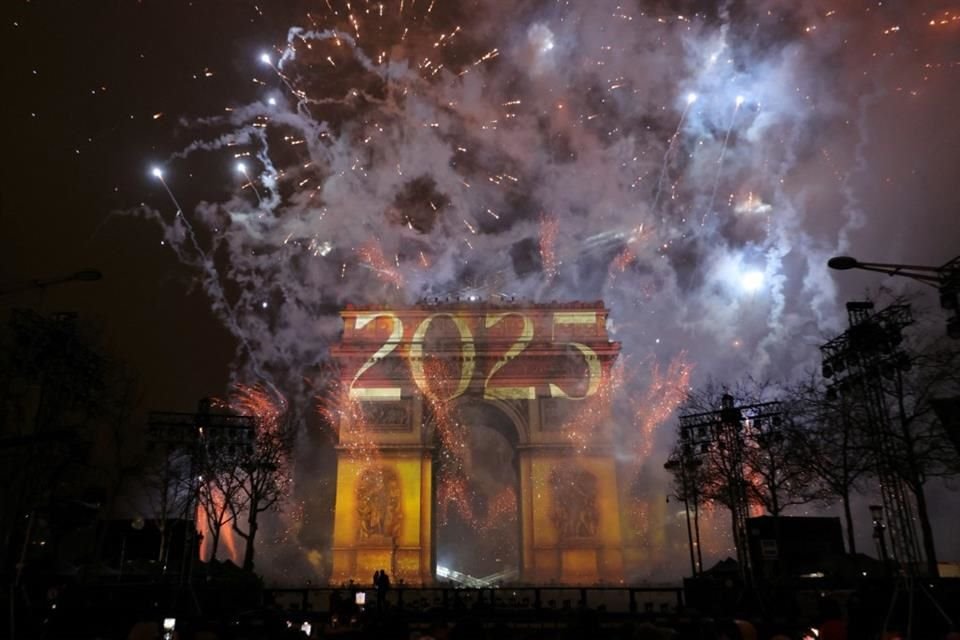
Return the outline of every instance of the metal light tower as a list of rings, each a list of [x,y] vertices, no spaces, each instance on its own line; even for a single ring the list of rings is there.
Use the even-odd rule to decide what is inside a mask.
[[[188,488],[183,508],[183,518],[187,521],[196,516],[200,487],[198,465],[209,459],[220,459],[226,453],[228,459],[234,460],[247,454],[253,446],[255,437],[256,417],[241,415],[211,413],[210,401],[205,399],[200,402],[197,413],[150,412],[148,416],[148,437],[151,444],[162,445],[165,469],[169,467],[172,456],[179,455],[185,457],[188,468],[186,482]],[[190,542],[195,534],[187,528],[186,534],[188,539],[185,552],[190,554],[192,567],[193,550]],[[181,570],[181,583],[187,576],[187,571]],[[163,562],[166,571],[166,558]]]
[[[896,382],[898,390],[902,388],[902,372],[910,368],[910,359],[899,347],[902,341],[902,329],[914,322],[909,305],[893,305],[874,313],[874,304],[868,301],[847,303],[849,329],[838,337],[821,346],[823,376],[831,381],[828,393],[831,397],[841,395],[851,398],[862,407],[871,427],[877,450],[876,462],[883,506],[886,513],[893,558],[904,571],[916,571],[921,555],[914,524],[914,508],[902,480],[896,470],[900,460],[883,382],[885,378]]]
[[[746,580],[752,576],[752,567],[749,552],[746,523],[749,513],[749,501],[744,456],[747,444],[756,444],[782,423],[783,405],[778,401],[736,406],[733,396],[725,393],[721,400],[721,409],[714,411],[680,416],[681,456],[700,461],[712,452],[720,452],[724,460],[729,506],[731,511],[734,539],[742,577]]]

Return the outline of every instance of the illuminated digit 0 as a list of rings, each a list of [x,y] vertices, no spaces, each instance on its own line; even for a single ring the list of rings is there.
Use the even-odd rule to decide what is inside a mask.
[[[491,386],[490,381],[497,372],[511,360],[519,356],[526,348],[533,338],[534,332],[534,324],[530,318],[522,314],[514,312],[506,312],[501,314],[487,315],[485,319],[485,328],[489,329],[495,326],[508,316],[513,315],[521,317],[523,321],[523,325],[520,336],[511,346],[502,359],[494,364],[485,380],[484,399],[535,399],[535,387],[531,386],[522,387],[498,386]]]
[[[472,334],[468,325],[464,320],[449,313],[438,313],[425,318],[415,330],[410,348],[410,365],[413,379],[420,390],[427,395],[431,393],[424,369],[423,356],[423,345],[425,336],[431,323],[435,318],[442,317],[448,318],[456,325],[461,341],[461,370],[459,382],[457,388],[447,400],[453,399],[461,395],[467,390],[475,368],[475,348]]]

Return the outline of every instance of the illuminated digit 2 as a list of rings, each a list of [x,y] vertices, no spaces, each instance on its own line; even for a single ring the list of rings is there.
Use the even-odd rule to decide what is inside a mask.
[[[402,321],[394,313],[377,311],[373,312],[358,314],[355,319],[355,328],[359,330],[367,326],[370,322],[379,317],[389,318],[392,322],[391,334],[375,353],[367,359],[354,376],[350,386],[349,395],[350,399],[367,400],[392,401],[401,399],[401,387],[375,388],[355,388],[356,383],[360,376],[381,359],[386,357],[396,349],[402,339],[403,333]]]
[[[531,319],[522,314],[513,311],[485,316],[485,328],[489,329],[495,326],[508,316],[513,315],[521,317],[523,321],[523,325],[520,336],[511,346],[502,358],[493,365],[485,381],[484,388],[484,399],[535,399],[535,386],[522,387],[500,386],[490,386],[490,380],[508,362],[517,357],[525,350],[532,339],[534,334],[534,325]]]

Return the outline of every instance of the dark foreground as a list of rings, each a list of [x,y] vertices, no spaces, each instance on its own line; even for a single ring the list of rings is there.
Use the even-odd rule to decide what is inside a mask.
[[[799,588],[754,590],[753,594],[729,590],[729,585],[686,584],[686,588],[616,588],[506,587],[495,589],[415,588],[390,589],[380,603],[375,590],[349,586],[341,588],[263,589],[258,587],[208,583],[192,587],[156,584],[61,585],[26,601],[12,597],[0,637],[48,639],[231,639],[302,638],[467,639],[486,640],[591,638],[610,639],[817,638],[831,638],[871,639],[880,637],[885,624],[888,630],[912,629],[911,638],[949,638],[960,613],[960,583],[941,581],[935,584],[913,585],[912,593],[886,582],[864,582],[853,589]],[[832,635],[832,629],[846,628],[846,636]]]

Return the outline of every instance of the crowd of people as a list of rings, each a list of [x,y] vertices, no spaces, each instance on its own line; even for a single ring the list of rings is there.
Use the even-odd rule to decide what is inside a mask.
[[[942,610],[931,608],[933,600],[877,589],[838,592],[790,609],[729,606],[709,598],[700,610],[684,605],[642,606],[610,611],[599,600],[577,599],[508,602],[509,596],[523,595],[522,589],[419,589],[393,583],[386,570],[377,570],[369,584],[348,584],[336,589],[314,588],[293,591],[296,598],[281,598],[276,591],[264,590],[253,603],[234,596],[220,598],[217,607],[209,597],[193,602],[198,593],[183,592],[183,597],[164,603],[167,588],[148,593],[118,591],[97,595],[84,589],[51,592],[44,619],[30,636],[40,639],[67,638],[126,638],[130,640],[232,640],[327,638],[377,638],[405,640],[564,640],[571,638],[642,640],[883,640],[908,637],[935,640],[960,640],[960,635],[947,633],[951,629],[944,615],[958,622],[956,598],[942,597],[937,601]],[[910,621],[913,633],[905,636],[903,622]],[[805,599],[794,593],[796,604]]]

